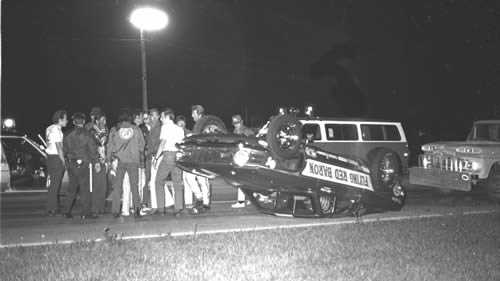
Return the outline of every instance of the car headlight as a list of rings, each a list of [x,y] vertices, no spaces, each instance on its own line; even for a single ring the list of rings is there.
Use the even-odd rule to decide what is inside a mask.
[[[472,160],[471,169],[474,171],[480,170],[481,168],[481,163],[473,161]]]
[[[234,163],[239,166],[241,167],[247,164],[250,158],[250,154],[248,151],[239,149],[234,155],[233,158]]]
[[[456,147],[456,152],[463,153],[474,154],[478,154],[482,153],[482,150],[480,148],[472,147],[458,147],[457,149]]]

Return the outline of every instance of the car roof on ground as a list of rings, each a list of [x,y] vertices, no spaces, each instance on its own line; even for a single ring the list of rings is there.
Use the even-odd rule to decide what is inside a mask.
[[[308,118],[300,117],[299,120],[308,121],[340,121],[347,122],[345,121],[360,122],[377,122],[396,123],[400,123],[402,122],[398,121],[383,119],[371,118],[351,117],[318,117]]]
[[[500,119],[495,120],[493,119],[489,120],[478,120],[473,123],[477,123],[490,124],[500,124]]]

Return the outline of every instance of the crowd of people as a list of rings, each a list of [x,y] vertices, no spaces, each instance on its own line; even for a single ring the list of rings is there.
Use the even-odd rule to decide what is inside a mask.
[[[126,216],[132,213],[137,217],[156,214],[164,215],[171,212],[175,217],[186,213],[197,214],[209,210],[211,204],[210,183],[208,179],[179,169],[175,164],[177,145],[187,136],[201,133],[199,125],[205,117],[205,111],[202,105],[194,105],[191,109],[192,117],[195,124],[192,131],[186,128],[186,118],[181,115],[176,116],[173,110],[169,108],[161,110],[154,108],[146,112],[136,111],[124,111],[119,115],[117,124],[108,130],[107,117],[98,106],[91,109],[88,121],[83,113],[74,113],[71,117],[73,127],[67,134],[63,134],[63,128],[68,125],[68,113],[64,110],[58,110],[53,114],[52,123],[46,130],[47,171],[49,175],[47,210],[48,215],[61,214],[67,218],[73,218],[72,210],[78,197],[82,207],[81,218],[95,218],[107,212],[106,201],[111,201],[111,212],[114,217]],[[235,134],[251,135],[255,133],[245,126],[240,115],[234,115],[232,119]],[[64,202],[59,202],[59,194],[64,171],[68,171],[69,181],[67,195]],[[238,200],[232,207],[236,208],[245,207],[246,203],[244,193],[238,190]]]

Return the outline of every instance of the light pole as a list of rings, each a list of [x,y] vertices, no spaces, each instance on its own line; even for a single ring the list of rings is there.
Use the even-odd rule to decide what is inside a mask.
[[[141,7],[133,10],[130,16],[129,20],[134,26],[140,30],[141,61],[142,69],[142,106],[144,111],[148,110],[147,80],[146,55],[146,49],[144,35],[144,31],[153,31],[160,30],[164,28],[168,25],[169,19],[167,14],[163,11],[159,9],[151,7]]]

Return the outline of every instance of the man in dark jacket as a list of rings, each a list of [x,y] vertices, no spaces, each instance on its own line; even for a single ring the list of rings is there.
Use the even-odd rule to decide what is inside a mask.
[[[119,123],[111,130],[107,147],[107,157],[110,162],[114,159],[118,160],[116,175],[116,179],[113,184],[112,205],[112,212],[116,218],[120,215],[120,205],[125,173],[129,175],[130,187],[132,194],[135,213],[136,218],[140,216],[140,200],[138,188],[139,180],[139,169],[144,151],[145,143],[142,131],[136,125],[132,124],[132,118],[131,114],[127,112],[123,112],[119,118]]]
[[[96,143],[89,131],[84,128],[85,120],[85,115],[82,113],[75,113],[72,118],[75,127],[64,139],[63,146],[68,164],[69,182],[67,202],[65,210],[65,215],[68,219],[72,217],[71,213],[76,197],[77,191],[80,195],[80,199],[83,207],[81,215],[82,219],[89,218],[95,218],[96,214],[91,214],[91,189],[89,178],[92,167],[98,173],[102,168],[98,160],[99,157]]]

